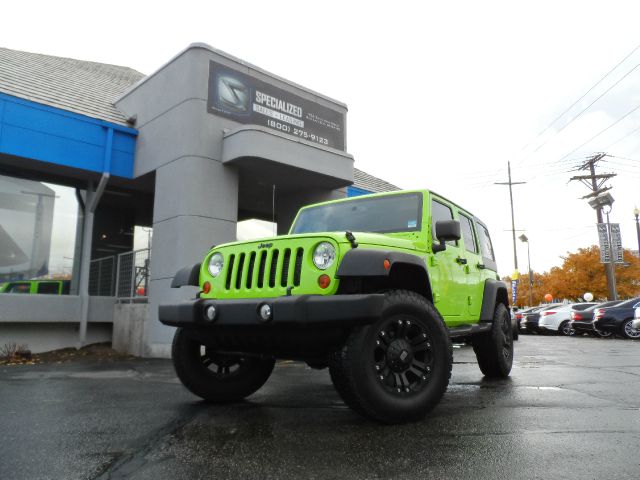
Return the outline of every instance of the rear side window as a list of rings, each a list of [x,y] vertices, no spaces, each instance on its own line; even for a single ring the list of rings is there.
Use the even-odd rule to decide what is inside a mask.
[[[460,212],[460,219],[461,231],[465,247],[466,250],[473,253],[478,253],[478,249],[476,243],[475,236],[473,230],[471,219],[470,219]]]
[[[495,261],[495,257],[491,241],[488,230],[484,226],[480,224],[476,224],[480,242],[481,251],[483,257]]]
[[[56,282],[42,282],[37,285],[37,293],[42,294],[58,294],[59,292],[59,284]]]
[[[436,223],[439,221],[446,221],[453,220],[453,213],[452,209],[448,206],[436,200],[432,200],[431,207],[432,229],[433,240],[435,244],[437,242],[436,229]],[[457,242],[453,241],[448,241],[447,244],[450,245],[456,245]]]
[[[586,304],[581,304],[573,305],[573,307],[572,308],[577,311],[583,311],[594,306],[593,304],[588,303]]]
[[[17,283],[9,286],[6,291],[7,293],[28,294],[30,293],[30,284],[22,283]]]

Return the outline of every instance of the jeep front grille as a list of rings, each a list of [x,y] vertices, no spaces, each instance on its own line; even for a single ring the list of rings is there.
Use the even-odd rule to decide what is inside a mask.
[[[302,263],[304,252],[302,247],[291,248],[262,250],[231,254],[228,260],[224,285],[226,290],[246,290],[279,289],[285,289],[291,286],[296,287],[300,285],[301,277]]]

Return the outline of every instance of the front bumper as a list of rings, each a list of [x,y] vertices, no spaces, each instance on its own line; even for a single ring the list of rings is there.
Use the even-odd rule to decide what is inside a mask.
[[[193,327],[211,330],[229,327],[306,326],[338,325],[347,326],[372,323],[381,317],[384,298],[384,294],[359,294],[357,295],[334,295],[330,296],[314,295],[306,295],[256,299],[227,300],[207,299],[198,299],[172,305],[160,305],[159,310],[159,320],[166,325],[185,328]],[[271,318],[265,321],[260,317],[260,308],[265,304],[271,306]],[[215,316],[212,321],[207,317],[206,309],[211,306],[215,307]]]

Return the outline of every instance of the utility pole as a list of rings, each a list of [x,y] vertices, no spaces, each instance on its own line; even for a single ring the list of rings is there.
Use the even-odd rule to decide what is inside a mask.
[[[604,183],[616,175],[612,173],[608,174],[596,174],[596,164],[608,155],[605,153],[598,153],[585,160],[583,164],[576,168],[579,171],[589,171],[589,175],[579,175],[571,177],[569,181],[579,181],[590,189],[591,193],[582,197],[582,199],[594,198],[611,189],[611,187],[604,187]],[[612,300],[616,299],[616,293],[614,276],[615,272],[613,263],[605,263],[605,270],[609,299]],[[596,208],[597,222],[601,225],[603,222],[602,208]]]
[[[494,182],[494,184],[499,185],[508,185],[509,189],[510,200],[511,210],[511,215],[513,246],[514,262],[514,266],[516,273],[518,270],[518,266],[516,248],[516,233],[514,217],[514,207],[513,200],[512,185],[526,184],[526,182],[512,182],[510,163],[508,161],[508,182]]]

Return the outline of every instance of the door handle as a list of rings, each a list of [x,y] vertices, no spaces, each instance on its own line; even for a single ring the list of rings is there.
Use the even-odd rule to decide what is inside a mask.
[[[484,264],[480,263],[478,263],[477,266],[478,269],[484,269],[487,267]]]
[[[461,265],[466,265],[467,263],[467,259],[461,257],[457,257],[456,262],[460,264]]]

